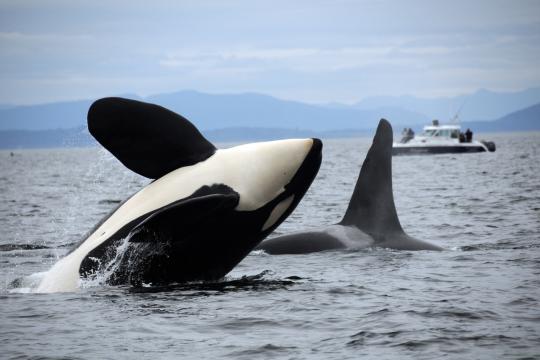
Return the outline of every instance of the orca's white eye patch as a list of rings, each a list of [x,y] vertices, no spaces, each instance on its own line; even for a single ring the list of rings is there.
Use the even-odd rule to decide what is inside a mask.
[[[287,198],[283,200],[278,204],[276,205],[270,214],[270,215],[264,224],[262,228],[262,231],[264,231],[276,223],[276,222],[290,206],[292,203],[294,199],[294,195],[292,195]]]

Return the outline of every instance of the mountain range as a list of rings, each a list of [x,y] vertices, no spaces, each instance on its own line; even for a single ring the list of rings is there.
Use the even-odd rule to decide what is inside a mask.
[[[515,131],[540,130],[540,88],[533,88],[524,91],[511,93],[500,93],[482,90],[472,94],[449,98],[423,99],[409,96],[395,97],[371,97],[351,105],[337,104],[316,105],[280,99],[266,95],[253,93],[233,94],[210,94],[188,91],[154,95],[143,98],[133,94],[121,95],[128,98],[156,103],[181,114],[192,121],[209,138],[216,141],[261,140],[276,138],[313,136],[328,137],[359,136],[374,128],[380,118],[388,118],[397,130],[407,126],[418,130],[434,118],[438,118],[444,122],[450,119],[459,112],[463,127],[469,127],[476,131]],[[41,147],[93,144],[85,130],[87,111],[93,99],[26,106],[0,106],[0,148]]]
[[[485,132],[504,131],[536,131],[540,130],[540,103],[521,110],[508,114],[494,121],[485,121],[463,122],[461,127],[475,129],[475,131]]]
[[[425,116],[405,109],[388,109],[383,112],[379,109],[363,110],[352,107],[340,109],[279,99],[265,95],[252,93],[234,94],[208,94],[191,91],[182,91],[174,93],[157,95],[141,98],[135,95],[123,95],[123,97],[150,102],[163,106],[181,114],[192,121],[199,128],[205,130],[239,127],[301,129],[308,129],[319,131],[354,128],[366,129],[375,126],[380,117],[399,118],[401,123],[407,124],[418,119],[428,120]],[[83,100],[81,101],[64,102],[27,106],[22,106],[0,109],[0,130],[33,130],[66,129],[86,125],[86,112],[93,100]]]
[[[369,97],[353,105],[354,108],[365,110],[371,110],[383,107],[390,107],[404,109],[426,115],[431,119],[439,119],[443,121],[447,121],[451,119],[459,113],[459,117],[465,121],[477,121],[498,119],[508,114],[531,106],[540,102],[540,87],[536,87],[517,92],[495,92],[482,89],[470,94],[453,97],[431,98],[431,99],[408,96],[394,97]]]

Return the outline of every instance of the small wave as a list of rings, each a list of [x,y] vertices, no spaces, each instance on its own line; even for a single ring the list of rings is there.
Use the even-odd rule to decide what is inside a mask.
[[[497,318],[497,314],[494,312],[486,310],[478,311],[475,312],[458,309],[446,309],[441,311],[431,310],[424,311],[410,310],[404,312],[406,313],[418,315],[422,317],[433,318],[454,318],[471,320],[475,320],[492,319]]]
[[[531,305],[536,306],[537,302],[537,299],[531,297],[525,296],[526,297],[521,297],[513,300],[508,303],[508,305]]]
[[[455,337],[443,336],[419,340],[409,340],[393,345],[395,347],[404,347],[413,350],[431,345],[440,344],[447,344],[458,343],[463,344],[469,342],[473,342],[476,346],[487,347],[498,345],[503,342],[518,340],[517,338],[504,335],[489,335],[484,335],[459,336]]]
[[[279,327],[283,325],[280,322],[272,320],[262,318],[254,317],[246,317],[242,318],[236,318],[232,320],[226,321],[218,325],[221,328],[229,330],[238,330],[247,329],[255,327],[257,328],[268,327]]]
[[[298,348],[297,347],[279,346],[270,343],[265,345],[235,352],[228,354],[234,357],[241,357],[245,356],[250,357],[256,356],[254,357],[269,356],[271,357],[274,356],[282,355]]]
[[[118,204],[122,202],[122,200],[112,199],[103,199],[98,202],[98,204]]]
[[[0,251],[5,251],[24,250],[33,250],[50,249],[50,247],[44,245],[28,244],[4,244],[0,245]]]
[[[468,255],[457,255],[452,258],[454,262],[455,261],[476,261],[476,258],[472,255],[466,256]]]
[[[464,252],[471,251],[494,250],[499,250],[508,249],[515,250],[528,249],[533,248],[540,247],[540,244],[533,243],[529,244],[520,244],[515,241],[509,241],[505,240],[494,243],[483,243],[463,246],[454,248],[457,250],[466,251]]]
[[[476,245],[469,245],[458,247],[452,248],[459,251],[466,251],[464,252],[471,251],[478,251],[488,249],[485,244],[480,244]]]
[[[394,331],[384,332],[379,332],[361,331],[351,336],[352,340],[351,340],[345,345],[350,346],[363,346],[370,341],[371,343],[375,342],[379,345],[386,345],[392,342],[384,339],[393,339],[402,334],[404,332],[397,330]]]
[[[80,242],[71,242],[69,243],[62,244],[57,247],[62,248],[68,248],[68,247],[70,248],[74,246]]]
[[[209,295],[213,293],[219,293],[245,291],[254,291],[283,289],[298,283],[296,281],[301,279],[300,277],[292,276],[282,279],[264,279],[270,272],[267,270],[259,274],[250,276],[244,276],[238,279],[225,280],[219,281],[207,281],[172,284],[168,285],[160,286],[145,285],[140,287],[132,287],[128,289],[130,293],[148,293],[173,292],[186,292],[185,295],[198,296]]]

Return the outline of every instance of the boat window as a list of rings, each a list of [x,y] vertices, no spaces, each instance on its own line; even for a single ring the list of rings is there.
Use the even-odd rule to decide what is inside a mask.
[[[436,130],[431,130],[432,129],[428,130],[425,130],[423,135],[427,137],[435,136],[435,134]]]
[[[451,134],[451,138],[455,138],[455,139],[459,138],[459,130],[452,130]]]

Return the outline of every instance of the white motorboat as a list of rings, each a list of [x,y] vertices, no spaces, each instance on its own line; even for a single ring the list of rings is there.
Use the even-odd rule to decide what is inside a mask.
[[[495,151],[495,143],[488,141],[479,141],[473,140],[473,133],[468,128],[466,132],[461,132],[461,126],[456,124],[449,124],[441,125],[438,120],[433,120],[432,125],[424,126],[422,134],[416,136],[411,129],[404,129],[402,139],[398,142],[394,142],[392,151],[393,155],[439,154],[450,153],[467,153]]]

